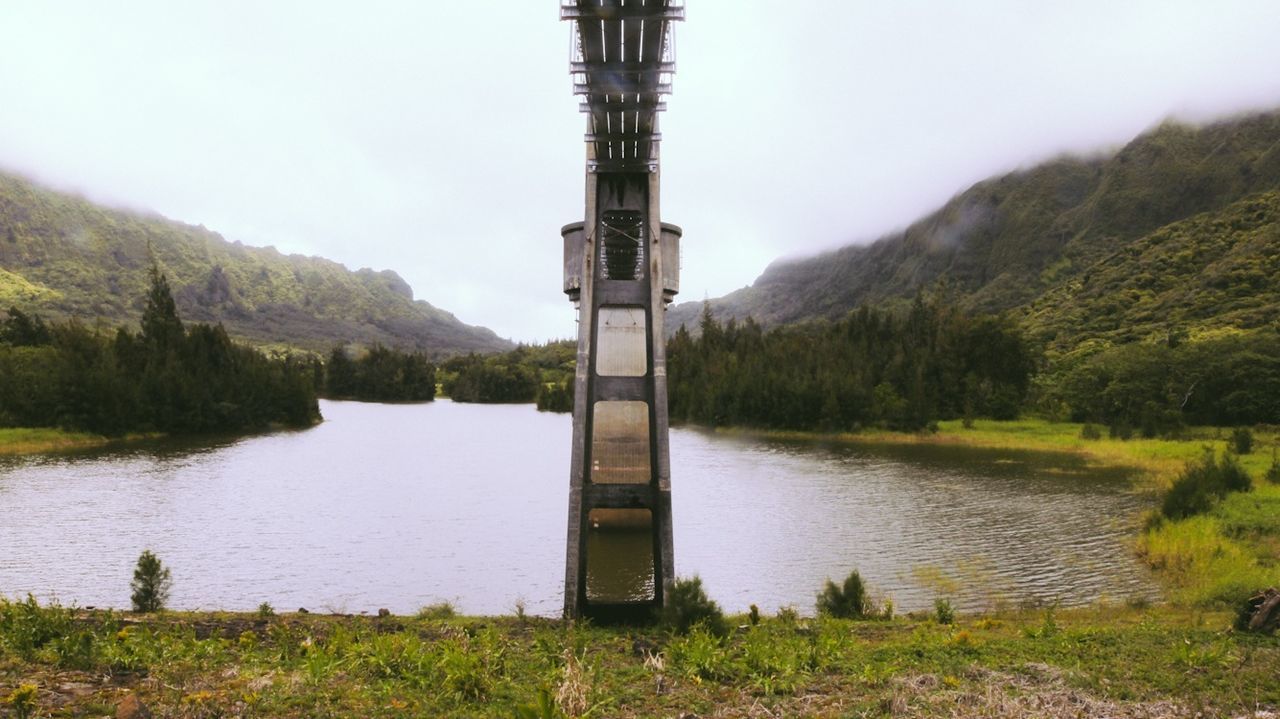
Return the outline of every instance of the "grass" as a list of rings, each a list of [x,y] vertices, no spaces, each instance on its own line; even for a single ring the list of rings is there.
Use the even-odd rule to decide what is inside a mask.
[[[71,432],[48,428],[0,428],[0,455],[12,455],[31,454],[103,446],[110,442],[109,438],[89,433]]]
[[[0,602],[0,700],[25,686],[36,686],[37,716],[108,716],[126,695],[135,695],[157,716],[203,717],[416,716],[516,716],[519,709],[552,700],[554,711],[532,716],[808,716],[819,717],[953,715],[1019,716],[1134,715],[1234,715],[1280,705],[1280,646],[1275,639],[1234,633],[1230,614],[1167,606],[1102,606],[1071,611],[1031,610],[965,617],[945,626],[924,615],[870,622],[823,618],[794,620],[764,617],[757,626],[733,616],[737,629],[725,637],[700,629],[679,637],[654,629],[602,628],[545,619],[379,617],[170,613],[142,620],[106,612],[87,612]],[[14,617],[59,632],[19,632]]]
[[[0,456],[7,456],[52,453],[109,446],[124,443],[158,439],[165,436],[161,433],[129,433],[122,437],[112,438],[90,433],[69,431],[51,428],[0,428]]]

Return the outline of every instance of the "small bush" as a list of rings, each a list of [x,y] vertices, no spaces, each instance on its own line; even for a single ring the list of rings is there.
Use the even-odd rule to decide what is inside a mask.
[[[1239,427],[1232,431],[1231,440],[1231,445],[1234,452],[1239,455],[1246,455],[1252,453],[1254,439],[1252,431],[1246,427]]]
[[[442,601],[421,607],[417,615],[419,619],[442,620],[446,620],[454,618],[457,614],[455,607],[449,601]]]
[[[949,600],[945,598],[939,598],[935,600],[935,619],[939,624],[948,625],[953,624],[955,619],[955,613],[954,608]]]
[[[36,652],[52,642],[71,633],[73,622],[72,612],[55,604],[42,608],[33,595],[28,594],[26,601],[9,601],[0,596],[0,649],[7,648],[27,660],[33,659]]]
[[[1276,451],[1273,450],[1272,462],[1264,476],[1269,483],[1280,484],[1280,461],[1277,457]]]
[[[260,618],[265,619],[269,618],[275,615],[275,611],[271,604],[264,601],[259,606],[257,612]]]
[[[149,550],[145,550],[138,559],[131,584],[133,611],[142,613],[163,611],[167,602],[172,582],[169,569],[164,567],[159,559]]]
[[[828,579],[823,589],[817,596],[816,608],[819,614],[824,614],[839,618],[863,618],[871,611],[872,605],[866,587],[857,570],[853,570],[845,579],[842,586],[838,586]]]
[[[23,684],[12,691],[8,696],[5,701],[17,719],[26,719],[33,717],[38,706],[38,690],[36,686],[31,684]]]
[[[751,626],[757,626],[760,622],[760,612],[758,606],[754,603],[750,605],[749,610],[748,619]]]
[[[1102,437],[1101,432],[1098,427],[1092,424],[1084,424],[1081,429],[1080,435],[1082,439],[1089,440],[1098,440]]]
[[[719,636],[727,635],[728,627],[720,607],[705,594],[700,577],[696,576],[686,579],[677,579],[667,594],[664,605],[659,612],[659,621],[661,625],[678,634],[687,634],[694,626],[703,625],[709,631]]]
[[[800,620],[799,614],[795,607],[791,606],[785,606],[779,608],[775,616],[779,622],[787,626],[795,626]]]
[[[1109,437],[1113,439],[1118,439],[1126,441],[1132,438],[1133,433],[1133,429],[1128,423],[1118,422],[1109,426]]]
[[[1210,450],[1200,461],[1189,463],[1164,496],[1160,512],[1169,519],[1179,519],[1206,512],[1219,500],[1231,492],[1249,491],[1252,483],[1248,474],[1233,456],[1225,455],[1220,462]]]

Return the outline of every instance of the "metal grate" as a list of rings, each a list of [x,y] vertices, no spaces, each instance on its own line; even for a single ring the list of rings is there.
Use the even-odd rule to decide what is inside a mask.
[[[629,210],[611,210],[603,213],[602,222],[603,239],[600,246],[600,265],[603,279],[614,280],[635,280],[643,278],[644,256],[644,232],[642,216],[640,212]]]

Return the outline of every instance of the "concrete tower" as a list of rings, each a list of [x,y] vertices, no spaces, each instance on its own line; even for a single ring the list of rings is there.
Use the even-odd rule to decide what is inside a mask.
[[[672,22],[684,19],[683,2],[672,0],[562,0],[560,18],[574,22],[570,69],[582,112],[587,113],[585,219],[563,227],[565,291],[580,312],[574,406],[564,615],[610,621],[642,620],[662,604],[674,577],[663,314],[678,289],[680,228],[660,221],[658,117],[675,68]]]

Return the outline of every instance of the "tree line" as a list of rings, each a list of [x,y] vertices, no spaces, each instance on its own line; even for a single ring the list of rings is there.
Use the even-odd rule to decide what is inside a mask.
[[[441,365],[443,391],[452,399],[459,402],[503,403],[535,402],[540,410],[566,412],[572,409],[574,363],[577,343],[570,341],[558,341],[540,345],[523,345],[509,352],[495,355],[468,355],[451,358]]]
[[[325,363],[315,362],[315,374],[322,396],[332,399],[348,399],[377,402],[415,402],[432,401],[435,397],[437,380],[436,367],[425,354],[416,352],[403,352],[377,344],[363,352],[357,353],[344,346],[333,347]]]
[[[1071,355],[1054,359],[1038,390],[1036,407],[1042,414],[1109,426],[1113,435],[1124,437],[1136,432],[1148,437],[1174,433],[1185,425],[1235,426],[1280,423],[1280,331],[1264,329],[1252,332],[1242,332],[1190,342],[1175,332],[1162,341],[1095,348],[1086,347]]]
[[[904,315],[863,306],[839,321],[786,326],[765,332],[754,320],[718,322],[705,307],[696,336],[682,326],[668,344],[669,410],[672,421],[808,430],[841,431],[876,425],[899,430],[918,430],[939,419],[970,417],[1015,418],[1026,399],[1036,367],[1036,356],[1013,321],[999,317],[968,314],[951,306],[918,298]]]
[[[123,327],[112,333],[95,331],[78,322],[47,323],[13,308],[0,326],[0,426],[51,426],[112,436],[135,432],[195,433],[258,430],[274,425],[304,427],[320,420],[312,373],[307,362],[288,356],[268,358],[256,350],[233,342],[222,327],[203,324],[184,325],[178,315],[166,277],[153,265],[149,290],[138,333]]]

